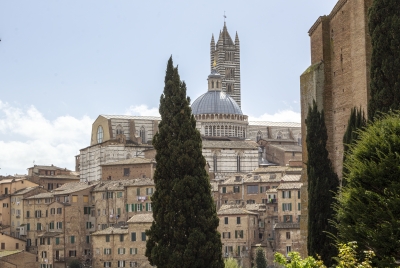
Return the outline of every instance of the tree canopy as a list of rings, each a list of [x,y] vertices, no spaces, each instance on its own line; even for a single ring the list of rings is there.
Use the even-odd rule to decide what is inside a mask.
[[[337,197],[338,202],[335,208],[337,215],[338,238],[340,242],[357,241],[360,250],[373,250],[376,255],[373,262],[378,263],[380,267],[395,267],[393,261],[400,258],[400,150],[400,113],[396,112],[383,115],[367,126],[360,134],[358,141],[350,146],[350,151],[344,164],[348,171],[346,178],[347,183],[341,190]]]

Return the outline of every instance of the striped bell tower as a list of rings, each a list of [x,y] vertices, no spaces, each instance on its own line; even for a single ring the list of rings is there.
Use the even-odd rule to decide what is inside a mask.
[[[238,35],[236,31],[235,42],[233,42],[228,31],[226,26],[226,22],[224,22],[224,26],[222,31],[220,31],[219,37],[217,43],[215,43],[214,36],[213,34],[210,45],[210,71],[215,68],[221,76],[222,80],[222,91],[231,96],[237,103],[241,108],[241,94],[240,71],[240,45]]]

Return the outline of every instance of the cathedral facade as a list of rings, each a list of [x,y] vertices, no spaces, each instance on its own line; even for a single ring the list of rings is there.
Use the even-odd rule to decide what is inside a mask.
[[[240,64],[240,54],[239,39],[236,32],[235,42],[233,42],[224,22],[224,26],[215,45],[214,36],[211,41],[211,72],[208,78],[207,90],[192,103],[191,108],[196,120],[196,126],[203,138],[203,155],[207,162],[212,178],[223,179],[237,173],[250,173],[261,165],[273,164],[266,161],[265,145],[271,143],[282,144],[282,143],[300,147],[299,142],[301,138],[300,123],[250,122],[241,109]],[[90,146],[80,150],[79,161],[81,181],[92,181],[99,180],[102,176],[101,166],[110,163],[135,157],[154,158],[155,152],[151,144],[153,137],[158,130],[158,126],[161,117],[105,115],[101,115],[93,122]]]

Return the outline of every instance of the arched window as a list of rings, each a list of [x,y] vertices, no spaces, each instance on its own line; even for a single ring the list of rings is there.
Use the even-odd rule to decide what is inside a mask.
[[[123,129],[121,125],[119,124],[116,128],[116,135],[123,134]]]
[[[142,126],[140,130],[140,136],[142,140],[142,143],[146,143],[146,135],[145,128]]]
[[[102,143],[103,141],[103,130],[102,126],[99,126],[97,130],[97,141],[98,143]]]
[[[237,155],[237,172],[241,172],[241,156],[239,155]]]
[[[232,93],[232,84],[227,84],[227,93],[230,94]]]
[[[216,172],[217,172],[217,156],[215,153],[213,156],[213,171]]]
[[[279,131],[277,134],[277,139],[282,139],[282,133]]]
[[[217,81],[216,84],[216,88],[219,88],[219,81]]]
[[[212,88],[214,88],[214,81],[212,81]]]

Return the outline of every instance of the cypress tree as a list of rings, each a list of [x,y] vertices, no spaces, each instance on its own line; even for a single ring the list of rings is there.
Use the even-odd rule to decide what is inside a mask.
[[[361,108],[361,107],[358,109],[355,107],[351,109],[350,119],[349,117],[347,128],[343,138],[344,153],[343,154],[343,163],[346,163],[345,162],[349,148],[349,146],[353,143],[358,139],[359,133],[366,124],[366,120],[364,114],[364,113]],[[344,164],[342,173],[343,175],[342,185],[345,185],[345,178],[347,173],[347,169]]]
[[[308,254],[315,257],[319,255],[325,264],[329,267],[333,262],[332,257],[337,256],[337,250],[334,244],[333,236],[335,236],[335,229],[330,223],[334,216],[334,211],[332,206],[334,201],[334,197],[339,185],[339,181],[337,175],[333,170],[331,162],[328,156],[328,152],[326,148],[327,138],[327,131],[324,118],[324,112],[319,113],[315,100],[312,107],[309,107],[308,115],[306,120],[307,132],[306,140],[308,155],[307,169],[308,181],[308,240],[307,242]]]
[[[164,91],[161,96],[159,111],[161,115],[158,132],[153,139],[153,145],[157,152],[156,156],[157,168],[154,175],[155,191],[152,197],[153,221],[151,228],[145,232],[148,237],[145,254],[151,265],[155,265],[160,268],[191,267],[213,267],[217,268],[224,267],[224,263],[222,259],[222,247],[220,235],[217,231],[219,221],[211,194],[211,188],[205,168],[206,162],[202,154],[202,142],[200,134],[196,128],[196,123],[190,107],[190,98],[186,96],[186,84],[180,81],[177,67],[174,69],[172,57],[168,61],[166,73]]]
[[[264,250],[260,247],[258,247],[256,251],[256,258],[255,260],[256,264],[256,268],[267,268],[267,261],[266,259]]]
[[[371,97],[368,108],[368,116],[371,121],[378,111],[385,113],[391,110],[396,110],[400,109],[400,23],[400,5],[398,0],[374,0],[369,12],[369,32],[371,37],[372,47],[371,68],[370,75],[371,79],[370,84],[370,91]]]

